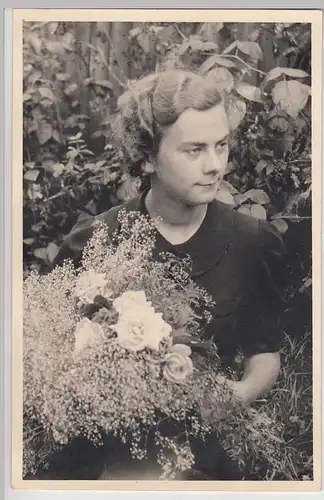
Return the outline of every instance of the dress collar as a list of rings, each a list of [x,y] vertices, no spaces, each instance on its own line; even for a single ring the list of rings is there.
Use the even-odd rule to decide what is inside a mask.
[[[194,235],[187,241],[181,244],[173,245],[167,240],[157,231],[156,244],[156,250],[158,253],[165,252],[169,252],[179,257],[190,256],[192,263],[191,277],[198,277],[204,274],[217,264],[226,253],[228,251],[233,233],[234,219],[234,209],[223,203],[215,200],[209,204],[204,220]],[[130,201],[127,206],[129,210],[139,211],[144,214],[148,215],[145,205],[145,199],[148,189],[139,196]]]

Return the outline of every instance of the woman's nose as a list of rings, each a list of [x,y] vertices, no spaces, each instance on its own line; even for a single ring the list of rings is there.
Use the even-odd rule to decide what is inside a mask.
[[[223,162],[219,156],[214,152],[209,152],[211,153],[207,154],[205,160],[203,168],[205,174],[211,174],[211,173],[215,174],[223,171]]]

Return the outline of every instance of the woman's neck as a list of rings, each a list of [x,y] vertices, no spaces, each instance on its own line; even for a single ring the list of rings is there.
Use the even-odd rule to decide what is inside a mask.
[[[158,187],[152,186],[146,197],[145,202],[147,210],[152,218],[160,218],[162,224],[179,231],[197,227],[202,223],[207,211],[207,204],[193,206],[187,205],[175,200],[166,193],[161,191]]]

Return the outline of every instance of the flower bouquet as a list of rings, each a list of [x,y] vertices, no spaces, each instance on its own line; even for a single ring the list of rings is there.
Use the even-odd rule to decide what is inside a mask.
[[[196,461],[191,445],[192,439],[208,440],[210,434],[216,432],[222,445],[239,464],[244,464],[251,453],[275,461],[281,458],[272,419],[251,408],[242,408],[235,402],[222,374],[216,346],[201,339],[201,332],[211,319],[213,302],[208,294],[193,283],[188,270],[189,262],[179,262],[167,255],[155,256],[155,225],[148,218],[137,213],[121,211],[119,215],[119,231],[110,238],[107,226],[103,222],[95,221],[93,235],[84,249],[80,267],[76,269],[69,260],[45,276],[33,272],[24,280],[24,421],[23,475],[31,474],[47,465],[53,453],[62,448],[79,436],[85,437],[98,446],[102,445],[105,436],[112,435],[128,445],[132,456],[136,461],[146,458],[149,434],[158,451],[156,459],[161,471],[159,478],[173,479],[177,473],[191,468]],[[172,421],[179,430],[177,435],[167,434],[161,422]]]

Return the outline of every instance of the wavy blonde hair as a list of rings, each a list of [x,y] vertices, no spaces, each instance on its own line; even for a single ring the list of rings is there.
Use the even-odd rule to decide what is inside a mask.
[[[147,75],[138,80],[124,93],[120,96],[117,102],[117,111],[112,120],[112,126],[113,136],[128,158],[133,162],[139,164],[144,162],[150,157],[156,155],[164,129],[173,124],[186,109],[191,108],[200,111],[206,110],[222,102],[227,103],[226,95],[217,89],[213,78],[182,69],[173,69]]]

